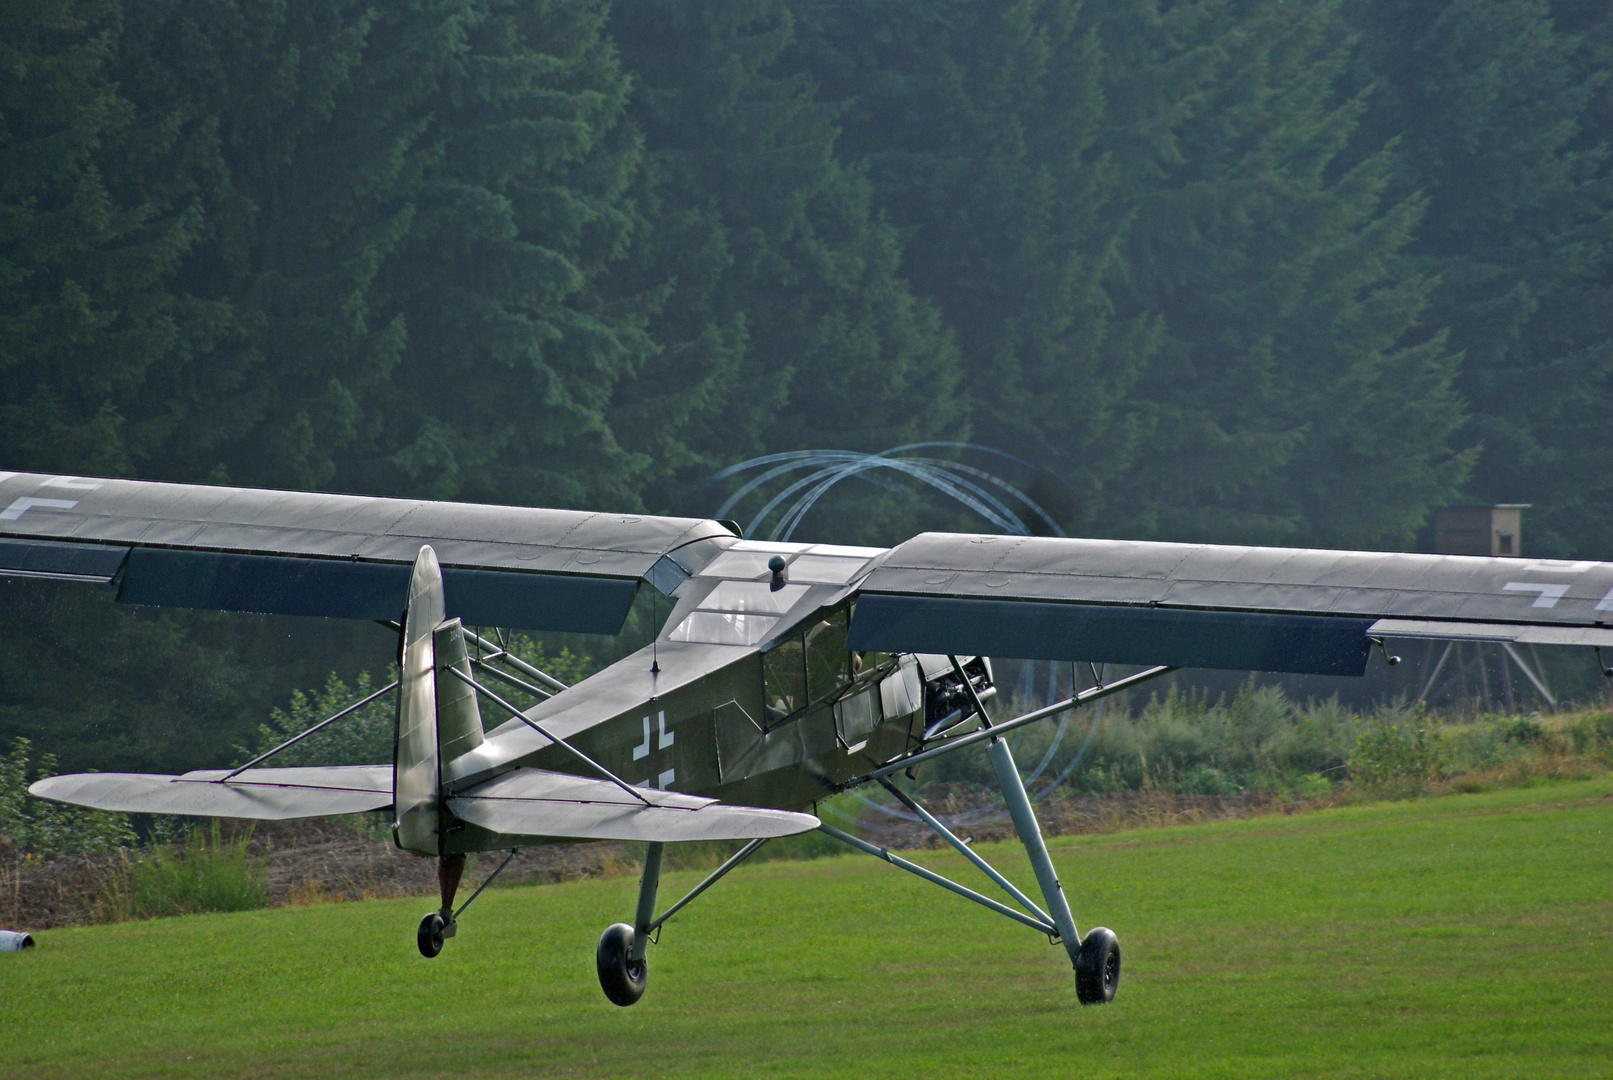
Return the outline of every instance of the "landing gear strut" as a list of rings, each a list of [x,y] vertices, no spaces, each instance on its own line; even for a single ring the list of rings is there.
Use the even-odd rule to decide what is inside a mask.
[[[1040,829],[1007,743],[998,738],[988,744],[987,751],[1015,827],[1030,859],[1054,924],[1075,968],[1078,1001],[1084,1005],[1110,1003],[1116,994],[1120,973],[1120,948],[1115,934],[1107,928],[1094,927],[1084,938],[1080,936],[1041,835]]]
[[[596,953],[597,972],[604,995],[616,1005],[626,1007],[640,1000],[647,983],[647,961],[645,954],[650,936],[660,872],[663,843],[650,843],[647,848],[644,872],[641,881],[634,925],[619,923],[609,926],[601,936]]]
[[[440,857],[438,868],[439,885],[442,904],[440,911],[428,913],[421,919],[417,932],[417,943],[420,953],[427,958],[434,958],[441,952],[446,939],[454,936],[457,926],[454,917],[453,901],[466,864],[466,855],[462,853]]]

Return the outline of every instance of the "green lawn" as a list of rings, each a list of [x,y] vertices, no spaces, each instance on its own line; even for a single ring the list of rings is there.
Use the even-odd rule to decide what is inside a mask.
[[[595,983],[592,953],[600,929],[631,912],[633,878],[493,891],[480,898],[438,960],[417,956],[412,933],[424,901],[383,901],[175,919],[45,933],[31,952],[0,955],[0,1074],[23,1077],[158,1076],[734,1076],[1607,1077],[1613,1074],[1613,781],[1601,779],[1289,816],[1058,840],[1051,845],[1082,928],[1101,921],[1120,935],[1126,963],[1119,997],[1111,1007],[1080,1008],[1065,955],[1031,932],[864,856],[745,867],[685,911],[652,950],[649,993],[631,1009],[608,1005]],[[1007,846],[987,851],[1028,888],[1029,866]],[[979,876],[949,852],[922,859],[972,884]],[[679,872],[662,885],[667,900],[699,877]]]

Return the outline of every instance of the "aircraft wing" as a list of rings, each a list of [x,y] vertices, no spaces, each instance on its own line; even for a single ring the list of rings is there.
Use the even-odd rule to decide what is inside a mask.
[[[1613,646],[1613,563],[1029,537],[925,533],[891,550],[861,585],[847,643],[850,649],[1007,656],[1026,658],[1352,675],[1364,672],[1372,637],[1416,637]]]
[[[648,806],[607,780],[523,767],[461,792],[448,800],[447,807],[458,818],[500,834],[578,839],[664,842],[751,839],[792,835],[818,828],[818,818],[808,814],[720,803],[711,799],[667,791],[643,789]]]
[[[230,770],[199,770],[177,776],[117,773],[70,774],[42,779],[29,786],[30,795],[102,810],[274,820],[353,813],[388,808],[392,803],[392,765],[362,765],[358,766],[269,768],[248,769],[224,783],[218,783]]]
[[[721,523],[692,519],[0,472],[0,573],[116,584],[120,603],[372,619],[396,619],[404,606],[410,569],[423,544],[436,549],[447,587],[448,615],[472,624],[597,633],[619,633],[641,578],[668,592],[716,552],[707,541],[732,537]]]

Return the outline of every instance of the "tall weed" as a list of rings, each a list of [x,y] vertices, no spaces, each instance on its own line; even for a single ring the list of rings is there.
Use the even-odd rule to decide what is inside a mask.
[[[248,853],[251,829],[223,838],[218,820],[207,830],[195,828],[183,845],[169,844],[155,846],[110,878],[103,893],[103,914],[110,921],[126,918],[156,918],[182,914],[252,910],[267,906],[266,858],[255,858]]]

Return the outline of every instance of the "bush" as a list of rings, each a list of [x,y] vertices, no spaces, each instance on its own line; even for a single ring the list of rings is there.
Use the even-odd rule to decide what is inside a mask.
[[[215,819],[208,830],[194,829],[183,845],[157,845],[110,881],[105,892],[104,906],[108,919],[165,917],[181,914],[251,910],[267,906],[266,858],[252,858],[248,852],[251,829],[227,839],[221,835],[220,825]]]
[[[1576,752],[1606,756],[1613,751],[1613,713],[1599,713],[1584,717],[1569,728],[1567,733],[1572,742]]]
[[[1362,786],[1408,785],[1415,788],[1434,776],[1438,767],[1438,741],[1425,710],[1420,705],[1408,708],[1401,701],[1382,710],[1360,729],[1348,764],[1351,780]]]
[[[32,746],[29,740],[20,737],[15,740],[11,754],[0,758],[0,847],[15,847],[38,855],[53,856],[107,851],[134,846],[136,837],[126,815],[85,809],[34,798],[27,794],[28,784],[33,780],[55,775],[57,770],[56,758],[49,754],[41,755],[36,768],[30,769],[29,762]]]

